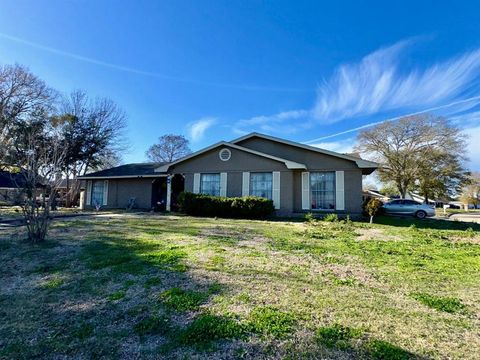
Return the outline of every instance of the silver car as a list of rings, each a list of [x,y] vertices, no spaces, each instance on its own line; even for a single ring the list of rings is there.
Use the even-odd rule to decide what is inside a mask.
[[[412,200],[401,199],[397,200],[393,200],[389,202],[385,203],[383,207],[386,214],[405,215],[411,215],[416,217],[422,219],[428,216],[435,216],[435,209],[428,204],[420,203]]]

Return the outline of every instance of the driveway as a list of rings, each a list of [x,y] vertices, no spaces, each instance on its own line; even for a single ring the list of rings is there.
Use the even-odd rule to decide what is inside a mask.
[[[480,223],[480,214],[476,213],[470,213],[472,214],[466,213],[463,213],[459,214],[454,214],[449,217],[450,220],[467,222],[471,222]]]

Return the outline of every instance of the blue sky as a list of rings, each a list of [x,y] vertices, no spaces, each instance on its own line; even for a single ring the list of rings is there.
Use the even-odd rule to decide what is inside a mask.
[[[480,7],[475,1],[464,1],[461,6],[452,2],[403,1],[396,4],[383,1],[318,2],[306,1],[105,1],[3,0],[0,9],[0,63],[22,63],[58,90],[67,92],[79,88],[94,96],[105,96],[114,100],[127,112],[129,124],[127,134],[131,149],[124,156],[125,163],[145,161],[145,151],[161,134],[180,133],[189,137],[194,150],[220,140],[230,140],[246,132],[257,131],[344,152],[351,150],[355,142],[355,129],[376,122],[429,109],[460,125],[470,137],[468,150],[471,169],[480,171]]]

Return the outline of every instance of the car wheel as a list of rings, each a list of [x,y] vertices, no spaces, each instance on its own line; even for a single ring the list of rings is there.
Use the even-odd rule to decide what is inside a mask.
[[[426,212],[421,210],[422,211],[417,211],[416,216],[416,217],[420,219],[424,219],[427,215]]]

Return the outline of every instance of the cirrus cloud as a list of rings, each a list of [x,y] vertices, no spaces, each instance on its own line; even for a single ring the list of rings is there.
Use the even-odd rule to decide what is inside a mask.
[[[217,119],[213,117],[204,117],[196,121],[192,122],[187,125],[188,133],[189,136],[192,141],[193,142],[197,142],[203,139],[204,136],[206,131],[217,122]]]

